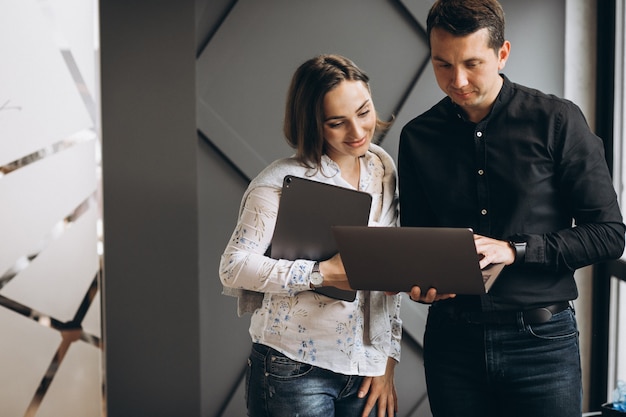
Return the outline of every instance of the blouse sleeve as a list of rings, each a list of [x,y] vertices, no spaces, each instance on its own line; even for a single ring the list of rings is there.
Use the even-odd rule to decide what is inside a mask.
[[[400,363],[401,353],[402,320],[400,319],[401,294],[396,294],[389,297],[389,306],[388,310],[391,327],[391,343],[389,357],[390,357]]]
[[[222,284],[227,287],[266,293],[281,293],[291,295],[304,290],[310,290],[310,272],[314,262],[309,260],[276,260],[265,255],[270,245],[275,226],[280,196],[280,190],[269,187],[258,187],[249,193],[244,203],[235,229],[221,258],[219,273]]]

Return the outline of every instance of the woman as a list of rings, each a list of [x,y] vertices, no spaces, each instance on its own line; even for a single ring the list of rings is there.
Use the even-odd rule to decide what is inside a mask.
[[[395,365],[400,357],[401,322],[399,316],[400,296],[358,291],[353,303],[330,298],[313,291],[312,276],[323,276],[322,286],[331,285],[339,288],[350,289],[339,254],[325,261],[302,259],[293,261],[272,259],[264,255],[272,239],[284,176],[289,174],[370,193],[373,197],[369,225],[395,226],[398,216],[395,166],[390,156],[381,148],[371,142],[377,129],[388,126],[377,118],[366,75],[348,59],[337,55],[322,55],[306,61],[295,71],[288,94],[283,133],[296,152],[293,157],[277,160],[260,173],[250,184],[243,197],[237,225],[221,259],[220,276],[226,294],[239,296],[239,313],[252,312],[250,331],[253,343],[246,380],[246,396],[249,416],[376,416],[393,415],[398,408],[393,378]]]

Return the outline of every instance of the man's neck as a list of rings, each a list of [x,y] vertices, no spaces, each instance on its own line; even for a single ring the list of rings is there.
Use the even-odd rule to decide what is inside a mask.
[[[480,106],[464,108],[463,109],[466,115],[467,119],[474,123],[478,123],[484,119],[491,111],[504,83],[504,80],[501,76],[497,88],[494,88],[490,95],[486,97],[483,102]]]

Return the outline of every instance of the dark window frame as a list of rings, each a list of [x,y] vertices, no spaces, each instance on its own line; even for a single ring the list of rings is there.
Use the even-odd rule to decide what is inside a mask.
[[[591,408],[599,410],[601,405],[607,401],[608,395],[610,316],[610,303],[606,301],[611,299],[611,281],[613,276],[626,282],[626,263],[620,259],[596,265],[593,272],[592,319],[591,368],[590,373],[591,380],[589,398]],[[616,0],[597,1],[597,74],[596,85],[597,91],[596,114],[596,132],[604,141],[606,159],[610,170],[613,174],[614,147],[615,53],[616,40],[615,42],[616,31],[615,22]]]

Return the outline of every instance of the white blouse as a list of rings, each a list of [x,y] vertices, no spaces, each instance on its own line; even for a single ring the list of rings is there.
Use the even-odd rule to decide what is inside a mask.
[[[355,301],[349,302],[333,299],[310,290],[310,276],[314,260],[275,260],[264,255],[271,242],[274,230],[281,190],[277,185],[282,183],[285,172],[270,174],[277,177],[268,182],[276,185],[258,185],[261,181],[253,181],[254,186],[245,194],[238,222],[222,257],[220,267],[220,277],[224,287],[242,289],[263,293],[262,304],[253,312],[249,332],[253,342],[264,344],[277,350],[292,359],[347,375],[375,376],[384,374],[387,358],[400,359],[401,322],[400,317],[400,296],[358,291]],[[395,168],[385,153],[385,165],[379,156],[383,149],[372,145],[376,152],[368,152],[361,160],[360,190],[370,193],[373,199],[369,225],[395,226],[397,221],[397,200]],[[308,178],[354,189],[340,175],[339,167],[330,158],[323,156],[322,171]],[[372,315],[388,322],[385,343],[373,343],[378,335],[370,335]],[[383,205],[385,188],[392,187],[391,211]],[[370,301],[375,299],[384,301],[374,303]]]

